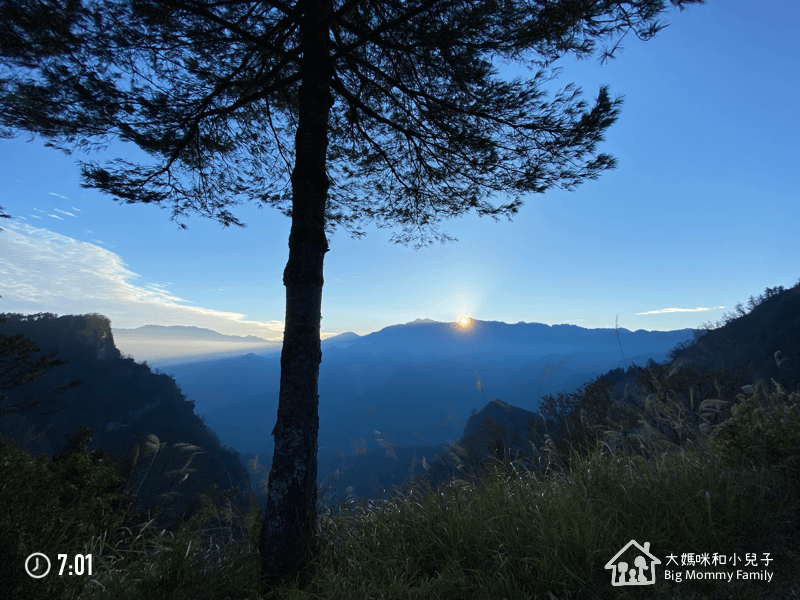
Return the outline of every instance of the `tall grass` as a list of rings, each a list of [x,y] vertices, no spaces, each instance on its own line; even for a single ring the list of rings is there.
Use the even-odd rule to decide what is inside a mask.
[[[591,436],[579,434],[567,453],[552,456],[545,470],[533,471],[509,457],[491,461],[479,478],[464,476],[437,488],[413,482],[386,501],[352,500],[339,507],[322,511],[318,519],[319,548],[306,584],[295,581],[269,591],[258,587],[258,532],[260,524],[257,508],[247,515],[234,515],[230,504],[208,502],[185,523],[170,531],[158,527],[153,517],[133,523],[126,515],[108,515],[108,529],[100,528],[74,549],[94,555],[94,575],[25,583],[25,598],[102,599],[315,599],[440,599],[717,598],[790,598],[799,596],[800,545],[797,536],[800,501],[800,393],[756,385],[749,392],[716,404],[733,404],[729,417],[718,425],[698,427],[671,442],[654,427],[642,427],[636,432],[594,428]],[[663,576],[667,556],[708,553],[741,554],[770,552],[772,582],[666,581]],[[605,565],[630,539],[650,543],[650,551],[662,560],[655,585],[615,589]],[[645,402],[638,423],[673,419],[672,431],[685,431],[686,407],[671,393],[657,393],[659,407]],[[62,526],[50,515],[30,529],[40,541]],[[14,498],[4,489],[0,501],[4,508]],[[37,473],[44,473],[42,460],[30,460]],[[621,435],[636,443],[617,443]],[[28,469],[16,461],[16,471]]]

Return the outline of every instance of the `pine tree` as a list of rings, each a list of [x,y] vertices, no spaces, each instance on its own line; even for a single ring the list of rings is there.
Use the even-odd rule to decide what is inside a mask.
[[[32,131],[63,151],[96,149],[114,138],[133,143],[152,156],[152,165],[133,164],[121,159],[102,164],[81,162],[84,184],[126,203],[154,203],[171,208],[174,220],[194,211],[228,225],[245,226],[227,208],[247,200],[274,207],[291,219],[288,262],[283,276],[287,299],[275,448],[261,552],[263,580],[268,583],[299,573],[313,550],[316,489],[321,302],[327,237],[337,226],[358,237],[363,223],[399,228],[392,241],[419,246],[452,239],[436,227],[441,220],[471,212],[495,218],[517,214],[523,193],[540,193],[557,186],[568,190],[616,165],[613,157],[595,151],[622,105],[604,86],[590,106],[571,85],[550,99],[542,88],[553,73],[553,61],[570,52],[583,57],[597,53],[596,42],[612,44],[600,50],[602,58],[611,57],[626,34],[649,40],[662,26],[656,18],[668,8],[665,0],[280,0],[252,1],[152,0],[109,1],[3,0],[0,4],[0,136]],[[532,68],[530,79],[503,80],[495,65],[506,59]],[[680,8],[703,0],[669,0]],[[508,200],[496,206],[488,200],[497,193]]]

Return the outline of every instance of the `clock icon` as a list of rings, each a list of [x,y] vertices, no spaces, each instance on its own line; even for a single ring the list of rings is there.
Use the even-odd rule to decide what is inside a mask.
[[[25,560],[25,569],[28,575],[35,579],[39,579],[45,577],[49,573],[51,566],[49,559],[44,553],[33,553]]]

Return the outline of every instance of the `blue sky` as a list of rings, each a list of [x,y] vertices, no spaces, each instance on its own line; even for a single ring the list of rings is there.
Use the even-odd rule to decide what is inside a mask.
[[[512,223],[471,216],[444,222],[440,228],[460,241],[417,250],[387,243],[392,231],[368,227],[365,239],[352,240],[341,230],[333,236],[325,261],[322,336],[350,331],[363,334],[419,318],[453,322],[463,313],[477,319],[511,322],[571,323],[590,328],[620,326],[628,329],[673,330],[712,321],[767,286],[791,286],[798,280],[800,227],[800,37],[800,4],[794,0],[711,0],[708,4],[667,14],[670,25],[649,43],[627,38],[617,58],[601,66],[597,59],[562,61],[558,87],[575,81],[591,100],[601,84],[609,84],[612,95],[625,94],[623,112],[599,149],[618,157],[619,167],[569,193],[558,190],[528,197]],[[228,334],[280,339],[286,309],[282,274],[288,255],[289,220],[273,210],[241,205],[234,212],[248,228],[226,228],[196,215],[185,221],[189,230],[179,230],[166,210],[144,205],[121,205],[95,191],[80,189],[76,159],[23,137],[0,141],[0,203],[14,220],[0,220],[0,312],[72,314],[98,312],[107,315],[115,328],[132,328],[147,324],[200,326]],[[107,157],[139,155],[125,146]]]

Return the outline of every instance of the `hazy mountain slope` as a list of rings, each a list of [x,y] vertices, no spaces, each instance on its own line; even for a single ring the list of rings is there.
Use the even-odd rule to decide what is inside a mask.
[[[205,421],[227,445],[231,440],[236,442],[241,453],[261,453],[272,454],[273,448],[272,430],[276,421],[278,402],[278,393],[277,388],[274,393],[257,395],[247,399],[220,408],[210,409],[202,414]]]
[[[161,367],[166,364],[177,364],[189,362],[205,361],[241,355],[251,352],[263,353],[280,349],[281,342],[267,340],[253,335],[243,336],[224,335],[212,330],[191,326],[170,326],[146,325],[135,329],[115,328],[113,330],[117,347],[125,353],[134,357],[141,362],[146,360],[150,365]]]
[[[130,337],[147,337],[176,338],[184,340],[213,340],[267,344],[271,344],[268,340],[255,336],[235,336],[222,334],[210,329],[191,326],[171,326],[147,325],[132,329],[118,328],[111,328],[115,338]]]
[[[364,439],[368,448],[379,448],[378,439],[392,439],[399,445],[441,444],[459,437],[471,410],[479,408],[494,397],[535,410],[542,394],[574,389],[592,377],[624,364],[615,330],[589,330],[575,326],[556,326],[473,321],[469,331],[454,330],[451,324],[421,321],[390,327],[366,336],[351,338],[348,348],[324,343],[319,383],[320,405],[320,448],[351,447],[350,439]],[[243,357],[165,368],[168,373],[174,373],[184,392],[197,403],[197,411],[204,415],[223,441],[243,452],[272,452],[271,431],[275,421],[280,372],[278,356],[259,357],[251,354]],[[654,332],[619,330],[627,360],[663,360],[674,344],[692,338],[692,331]],[[479,375],[483,391],[476,389]]]
[[[180,375],[180,370],[166,367],[164,371],[172,375],[175,371],[175,377],[184,393],[195,401],[198,407],[198,412],[205,414],[208,410],[229,405],[260,394],[274,394],[276,398],[279,390],[280,374],[280,363],[278,358],[267,358],[250,353],[244,356],[214,361],[203,369],[191,370],[185,375]]]

